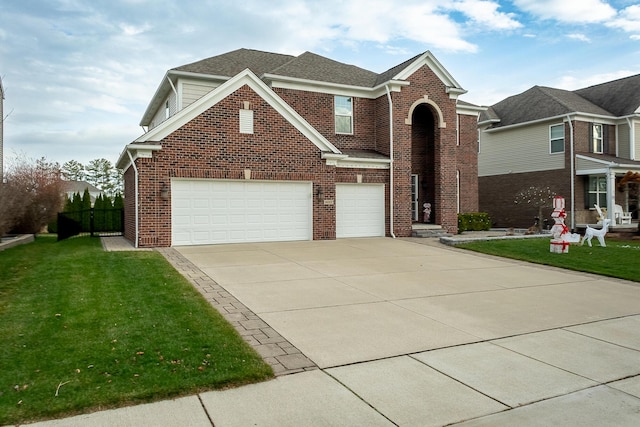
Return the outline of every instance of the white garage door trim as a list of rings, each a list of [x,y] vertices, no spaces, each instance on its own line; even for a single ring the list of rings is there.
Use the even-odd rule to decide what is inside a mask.
[[[336,184],[336,235],[338,238],[353,237],[376,237],[385,235],[385,189],[383,184]]]
[[[313,205],[312,200],[312,182],[283,181],[189,179],[171,179],[172,199],[172,246],[230,243],[306,240],[312,240]]]

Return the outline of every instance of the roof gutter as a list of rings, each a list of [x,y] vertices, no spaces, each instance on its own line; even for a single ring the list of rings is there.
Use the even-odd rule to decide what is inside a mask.
[[[396,237],[394,233],[394,166],[393,168],[394,160],[394,144],[393,121],[393,105],[390,91],[388,85],[385,85],[388,101],[389,106],[389,110],[390,154],[390,181],[389,196],[390,200],[389,204],[390,218],[390,233],[391,237],[395,239]]]
[[[589,113],[575,112],[571,112],[560,115],[533,120],[525,122],[517,123],[509,125],[497,127],[489,129],[483,131],[489,133],[531,125],[534,124],[552,121],[566,118],[570,114],[574,116],[580,116],[592,118],[605,119],[609,121],[614,121],[620,118],[617,117],[607,116],[593,114]],[[492,120],[487,120],[480,123],[481,124],[495,122]]]

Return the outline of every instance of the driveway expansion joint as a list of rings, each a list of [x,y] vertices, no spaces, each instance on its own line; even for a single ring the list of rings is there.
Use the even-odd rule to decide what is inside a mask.
[[[233,326],[247,343],[251,345],[272,368],[276,376],[286,375],[306,371],[318,369],[317,365],[308,358],[298,349],[216,282],[173,248],[156,248],[158,252],[199,291],[202,296]]]

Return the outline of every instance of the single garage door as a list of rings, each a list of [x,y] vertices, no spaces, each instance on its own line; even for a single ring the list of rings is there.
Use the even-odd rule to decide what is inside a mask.
[[[312,184],[307,182],[242,181],[222,180],[190,180],[174,179],[171,184],[172,194],[172,242],[173,246],[249,242],[307,240],[312,240]]]
[[[336,235],[338,238],[345,237],[364,237],[385,236],[385,197],[383,184],[336,184]]]

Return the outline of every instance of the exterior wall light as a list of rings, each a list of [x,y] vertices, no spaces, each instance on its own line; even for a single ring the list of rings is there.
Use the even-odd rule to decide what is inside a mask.
[[[169,198],[169,188],[166,183],[162,183],[162,187],[160,191],[160,196],[162,200],[168,200]]]

